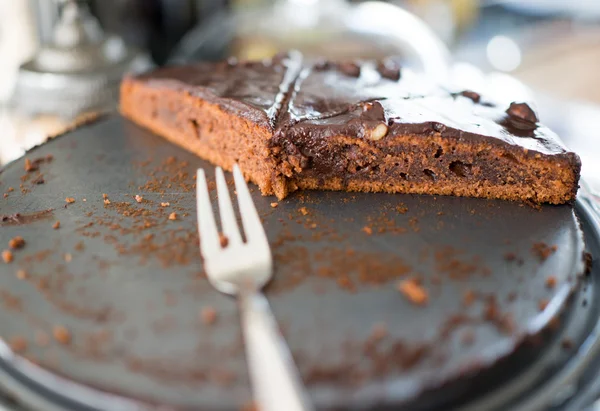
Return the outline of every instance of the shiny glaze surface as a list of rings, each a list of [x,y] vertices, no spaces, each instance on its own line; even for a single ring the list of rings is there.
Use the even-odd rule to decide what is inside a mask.
[[[568,152],[555,133],[539,123],[537,115],[526,103],[515,102],[508,107],[498,105],[473,91],[449,90],[411,71],[402,69],[392,61],[337,62],[319,61],[307,61],[296,51],[261,62],[240,62],[233,60],[220,63],[200,63],[196,65],[164,68],[145,75],[140,78],[158,87],[167,85],[181,87],[242,116],[270,126],[274,133],[274,143],[297,136],[320,138],[342,133],[364,139],[366,132],[383,123],[389,128],[384,139],[407,134],[427,136],[436,133],[448,138],[471,139],[484,139],[493,144],[504,143],[547,155],[567,154],[571,163],[579,164],[578,156]]]

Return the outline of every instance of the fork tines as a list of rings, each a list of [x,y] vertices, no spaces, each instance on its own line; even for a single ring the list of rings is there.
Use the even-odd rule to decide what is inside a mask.
[[[257,248],[269,250],[268,242],[258,214],[239,166],[235,164],[233,168],[233,172],[239,208],[246,241],[245,245],[250,245]],[[204,258],[216,253],[221,249],[220,238],[212,208],[204,170],[198,168],[197,175],[197,199],[198,227],[201,237],[201,251]],[[223,235],[227,237],[227,247],[233,247],[243,245],[242,239],[236,219],[227,184],[221,167],[217,167],[215,171],[217,189],[219,213],[220,215]]]

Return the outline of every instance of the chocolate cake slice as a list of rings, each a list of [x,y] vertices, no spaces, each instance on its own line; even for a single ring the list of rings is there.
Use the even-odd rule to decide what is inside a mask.
[[[580,169],[579,157],[565,148],[555,134],[538,122],[537,114],[525,103],[514,102],[506,108],[470,91],[451,92],[407,70],[402,70],[391,61],[369,62],[306,62],[299,53],[292,52],[267,61],[203,63],[187,66],[163,68],[151,73],[125,79],[121,88],[121,111],[125,116],[227,170],[238,163],[248,179],[257,184],[264,195],[276,195],[280,200],[296,189],[312,189],[452,195],[507,199],[559,204],[574,201],[577,192]]]

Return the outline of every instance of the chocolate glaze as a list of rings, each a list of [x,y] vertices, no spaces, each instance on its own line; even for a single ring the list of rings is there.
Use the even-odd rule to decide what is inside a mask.
[[[294,150],[294,139],[327,140],[328,136],[344,134],[364,138],[368,130],[381,123],[388,125],[386,137],[372,144],[384,145],[395,136],[410,134],[428,136],[438,132],[444,137],[465,140],[483,140],[491,144],[508,145],[528,153],[565,156],[573,166],[579,167],[579,158],[573,153],[569,153],[555,134],[539,123],[536,113],[525,103],[513,103],[507,108],[484,100],[479,94],[469,90],[451,92],[410,71],[402,70],[391,61],[371,62],[308,62],[296,51],[261,62],[246,62],[202,63],[190,66],[164,68],[144,76],[150,83],[159,86],[168,84],[183,88],[240,115],[269,127],[275,132],[271,144]],[[327,141],[315,142],[311,143],[315,151]]]
[[[141,76],[150,85],[158,87],[180,88],[207,101],[221,105],[225,109],[233,112],[261,125],[272,128],[286,93],[297,76],[296,72],[298,64],[294,65],[293,58],[275,59],[258,62],[239,62],[233,59],[220,63],[199,63],[188,66],[180,66],[166,67]],[[288,65],[292,66],[293,70],[288,70]]]

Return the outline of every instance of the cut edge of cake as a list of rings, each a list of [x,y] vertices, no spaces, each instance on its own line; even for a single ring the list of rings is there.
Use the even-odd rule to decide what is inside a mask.
[[[146,87],[144,83],[136,80],[133,76],[123,80],[121,87],[120,112],[127,118],[204,159],[229,171],[238,163],[246,179],[256,184],[264,195],[276,195],[282,199],[288,193],[286,178],[275,174],[275,159],[271,157],[268,142],[272,135],[272,128],[267,124],[259,124],[246,118],[233,115],[217,104],[206,101],[183,90],[158,87]]]
[[[354,145],[347,144],[351,137],[343,135],[330,137],[333,153],[330,157],[345,158],[350,157],[355,160],[346,162],[346,173],[329,173],[325,170],[313,169],[299,169],[288,178],[290,189],[330,190],[360,192],[382,192],[462,196],[556,204],[571,203],[576,197],[580,169],[578,158],[571,155],[556,157],[514,149],[482,143],[469,143],[456,139],[443,137],[438,133],[428,137],[427,145],[419,144],[423,137],[419,135],[397,135],[391,143],[399,153],[395,155],[386,154],[386,151],[365,143],[358,160],[353,150]],[[499,177],[491,173],[503,173]],[[295,175],[302,175],[297,180]]]

